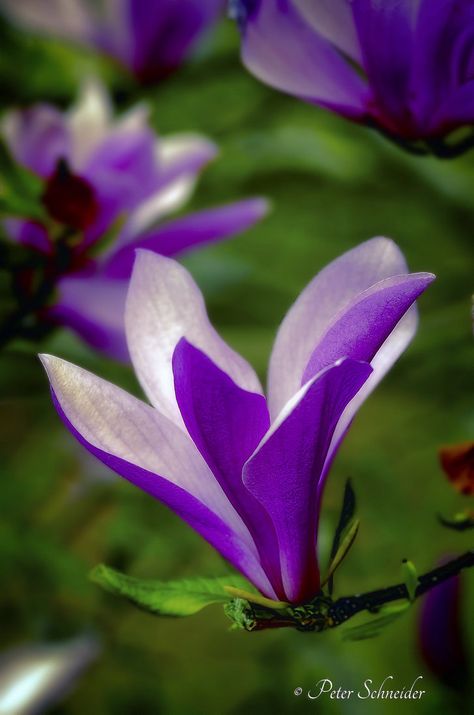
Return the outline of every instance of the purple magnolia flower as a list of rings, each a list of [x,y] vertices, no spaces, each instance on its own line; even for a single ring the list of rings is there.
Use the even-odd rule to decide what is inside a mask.
[[[442,137],[457,127],[474,122],[474,4],[469,0],[230,0],[242,29],[242,57],[247,68],[261,80],[276,88],[314,104],[320,105],[357,122],[373,124],[388,134],[407,140]]]
[[[430,591],[424,598],[420,615],[419,628],[419,641],[420,651],[424,662],[429,669],[441,682],[450,687],[462,690],[468,686],[468,660],[462,616],[462,604],[463,598],[462,577],[458,575],[442,583]]]
[[[42,313],[42,319],[71,327],[94,347],[120,359],[127,359],[128,354],[123,327],[123,313],[127,288],[136,249],[141,246],[166,255],[175,255],[204,243],[221,240],[247,229],[264,215],[267,206],[262,199],[247,200],[169,220],[168,215],[180,207],[190,196],[200,170],[216,155],[216,147],[201,136],[182,134],[159,140],[148,124],[147,108],[139,105],[117,120],[113,119],[108,97],[99,85],[89,82],[85,86],[76,108],[64,114],[47,104],[8,114],[4,123],[4,133],[15,159],[45,180],[43,202],[53,224],[10,219],[7,223],[7,230],[11,238],[49,257],[53,276],[58,288],[56,302]],[[115,240],[97,256],[103,237],[115,227],[119,229]],[[72,239],[57,240],[60,227],[75,234]]]
[[[221,339],[209,323],[201,293],[185,269],[173,260],[144,251],[139,252],[131,280],[126,309],[127,340],[134,368],[152,407],[86,371],[54,356],[41,356],[51,382],[54,403],[68,428],[86,448],[112,469],[175,511],[267,596],[299,603],[315,595],[321,585],[316,546],[323,487],[331,462],[358,408],[411,340],[418,324],[414,302],[435,277],[426,273],[409,274],[403,256],[392,241],[380,238],[364,243],[331,263],[308,285],[289,312],[279,330],[270,360],[267,399],[251,366]]]
[[[222,0],[100,0],[93,2],[79,0],[0,0],[0,8],[14,21],[31,30],[36,30],[82,43],[96,48],[117,60],[128,69],[142,82],[155,82],[173,72],[187,57],[207,30],[211,28],[224,13],[226,2]]]

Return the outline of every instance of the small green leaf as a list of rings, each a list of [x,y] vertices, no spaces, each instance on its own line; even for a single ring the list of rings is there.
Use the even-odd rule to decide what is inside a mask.
[[[360,524],[360,520],[355,519],[348,527],[343,537],[339,547],[335,555],[330,564],[328,572],[321,586],[323,586],[331,580],[336,570],[345,558],[353,544],[357,535]]]
[[[458,531],[462,531],[469,530],[474,528],[474,513],[470,510],[465,511],[461,512],[455,514],[452,519],[448,519],[442,516],[443,515],[438,515],[438,519],[442,525],[450,529]]]
[[[214,603],[225,603],[229,601],[231,595],[226,592],[225,586],[247,589],[252,588],[242,576],[230,574],[224,577],[187,579],[165,582],[154,580],[145,580],[129,576],[104,565],[99,565],[93,569],[90,575],[91,580],[113,594],[124,597],[140,608],[156,615],[165,616],[189,616]]]
[[[404,580],[408,593],[410,602],[413,602],[416,597],[416,591],[419,584],[419,581],[416,569],[414,565],[410,560],[404,559],[402,563],[402,572]]]
[[[385,606],[379,610],[378,616],[369,621],[359,625],[343,629],[342,635],[342,639],[356,641],[377,637],[384,628],[392,623],[405,613],[410,608],[410,604],[405,601],[404,602]]]
[[[332,545],[330,557],[330,562],[333,561],[338,551],[343,533],[355,515],[356,503],[355,493],[352,486],[350,477],[346,482],[343,497],[343,501],[338,523]],[[328,576],[328,589],[330,595],[333,591],[333,581],[332,577]]]
[[[41,220],[45,215],[44,209],[40,201],[43,184],[42,180],[24,167],[15,162],[4,142],[0,141],[0,214],[7,216],[13,216]]]
[[[108,229],[104,232],[88,251],[88,255],[95,257],[106,251],[114,242],[117,239],[119,234],[122,230],[126,222],[127,216],[124,214],[120,214],[112,223]]]

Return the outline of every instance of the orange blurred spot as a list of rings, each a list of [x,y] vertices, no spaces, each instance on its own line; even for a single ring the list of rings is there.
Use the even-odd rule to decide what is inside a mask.
[[[439,457],[441,465],[443,469],[457,491],[467,496],[474,495],[474,441],[470,441],[459,444],[444,447],[439,450]]]

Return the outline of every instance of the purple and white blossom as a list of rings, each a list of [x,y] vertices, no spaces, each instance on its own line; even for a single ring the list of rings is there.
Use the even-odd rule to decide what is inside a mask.
[[[179,134],[159,139],[149,125],[147,107],[140,104],[115,120],[109,99],[101,85],[90,81],[84,85],[78,104],[65,114],[46,104],[8,113],[3,124],[4,135],[15,159],[44,180],[43,202],[48,213],[48,222],[9,220],[6,226],[9,237],[50,258],[52,274],[60,268],[60,275],[55,277],[57,296],[54,304],[43,311],[42,320],[69,326],[94,347],[120,359],[127,359],[128,354],[123,327],[123,313],[128,282],[137,248],[146,248],[169,256],[232,236],[250,227],[266,213],[266,203],[261,199],[250,199],[172,219],[170,215],[184,204],[192,192],[200,171],[217,153],[216,145],[204,138],[193,134]],[[101,242],[110,230],[116,233],[113,244],[103,247]],[[62,228],[66,233],[72,229],[73,239],[58,240]],[[58,260],[58,250],[67,251],[67,260]]]
[[[411,341],[417,326],[416,300],[435,277],[428,273],[409,273],[403,256],[393,241],[377,237],[353,249],[326,266],[303,291],[281,324],[270,359],[267,398],[252,367],[222,340],[208,320],[202,295],[187,271],[173,260],[145,251],[138,252],[126,305],[126,327],[128,346],[135,371],[150,405],[86,371],[54,356],[41,356],[51,382],[54,403],[68,428],[91,453],[119,474],[175,511],[267,596],[297,603],[313,597],[321,587],[316,540],[324,486],[332,460],[359,407]]]
[[[96,0],[23,0],[0,0],[0,8],[15,22],[28,29],[75,41],[81,44],[93,47],[115,59],[124,66],[141,82],[157,82],[176,70],[195,48],[202,38],[224,14],[226,0]]]
[[[474,122],[474,4],[469,0],[233,0],[231,4],[242,28],[242,59],[247,68],[265,83],[308,102],[325,107],[354,121],[374,125],[390,135],[407,140],[443,137],[456,128]]]

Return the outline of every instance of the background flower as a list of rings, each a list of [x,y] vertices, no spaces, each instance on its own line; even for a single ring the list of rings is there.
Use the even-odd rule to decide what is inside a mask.
[[[156,82],[175,71],[194,48],[203,34],[211,28],[223,14],[226,0],[161,0],[157,1],[141,0],[99,0],[94,3],[83,0],[24,0],[20,3],[9,0],[1,0],[0,6],[7,15],[24,27],[80,42],[96,48],[119,61],[142,82]]]
[[[266,596],[297,603],[308,600],[320,590],[320,576],[316,549],[317,528],[325,478],[336,452],[359,406],[411,340],[417,327],[413,303],[434,278],[430,273],[408,274],[404,259],[392,241],[374,238],[331,263],[305,289],[281,325],[270,360],[267,406],[259,381],[250,365],[224,343],[209,323],[201,294],[186,270],[173,261],[142,251],[138,256],[127,299],[126,318],[127,341],[135,371],[154,409],[80,368],[50,356],[43,356],[57,409],[70,430],[95,456],[141,489],[165,503],[203,536]]]
[[[55,704],[68,694],[82,674],[98,656],[100,651],[99,643],[94,637],[84,635],[65,642],[28,644],[2,652],[0,656],[0,711],[6,715],[35,715],[44,711]]]
[[[463,615],[464,598],[463,577],[459,575],[441,584],[428,593],[423,600],[419,623],[419,642],[420,652],[424,663],[431,672],[445,685],[461,692],[469,690],[469,669],[468,654]]]
[[[474,119],[474,10],[472,3],[449,0],[237,0],[231,4],[242,28],[242,58],[248,69],[267,84],[307,101],[325,107],[355,121],[374,125],[390,135],[407,140],[439,138]]]
[[[51,257],[51,271],[59,292],[54,304],[42,311],[42,320],[70,326],[95,348],[122,360],[128,357],[123,328],[124,301],[136,249],[143,247],[168,255],[178,254],[204,243],[216,241],[243,231],[264,215],[267,206],[263,200],[251,199],[171,220],[167,216],[182,206],[190,196],[199,172],[216,154],[216,146],[198,135],[183,134],[159,140],[149,125],[147,108],[141,104],[115,121],[108,96],[100,85],[90,81],[84,87],[77,105],[69,112],[63,113],[46,104],[7,114],[4,123],[4,132],[15,159],[44,179],[43,202],[54,227],[37,221],[9,220],[7,226],[9,237]],[[105,237],[110,245],[102,246]]]

